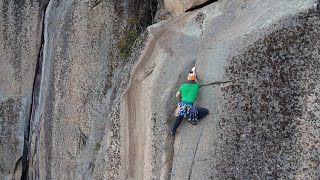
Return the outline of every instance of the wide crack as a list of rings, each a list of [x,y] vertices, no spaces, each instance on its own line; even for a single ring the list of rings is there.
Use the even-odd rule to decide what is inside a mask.
[[[197,9],[203,8],[204,7],[208,5],[218,1],[219,0],[208,0],[208,1],[204,3],[190,8],[191,9],[186,10],[186,12],[193,11]]]
[[[32,97],[32,99],[31,106],[28,123],[27,121],[26,124],[24,131],[24,144],[22,162],[22,171],[21,180],[26,180],[28,179],[29,163],[29,157],[31,146],[30,130],[31,130],[30,126],[33,121],[35,109],[37,109],[38,105],[38,100],[40,91],[41,83],[42,68],[43,56],[44,34],[44,24],[45,14],[47,7],[48,4],[50,0],[44,0],[40,5],[39,3],[40,9],[42,12],[41,19],[42,25],[41,30],[42,28],[41,37],[41,45],[39,50],[35,73],[33,84]]]

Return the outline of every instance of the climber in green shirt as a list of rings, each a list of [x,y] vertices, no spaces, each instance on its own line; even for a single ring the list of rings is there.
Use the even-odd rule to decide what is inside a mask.
[[[181,86],[179,89],[178,94],[179,92],[178,97],[182,95],[180,94],[183,94],[181,101],[182,99],[182,101],[194,103],[195,99],[196,100],[199,90],[199,83],[200,82],[196,81],[193,83],[186,83],[182,85]]]
[[[195,67],[193,67],[188,75],[188,82],[180,86],[179,91],[176,93],[176,97],[181,100],[180,101],[178,108],[177,116],[178,116],[170,131],[170,132],[173,136],[175,134],[177,129],[181,123],[184,117],[187,117],[187,119],[190,123],[194,125],[197,123],[198,119],[200,119],[204,117],[209,113],[208,109],[199,107],[196,107],[193,105],[198,95],[199,89],[200,86],[198,80],[197,82]]]

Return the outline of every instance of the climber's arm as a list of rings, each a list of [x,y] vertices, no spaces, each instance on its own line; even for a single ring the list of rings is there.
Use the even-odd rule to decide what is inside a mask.
[[[191,70],[191,72],[195,74],[195,81],[198,81],[197,78],[196,70],[194,66]]]
[[[183,98],[182,97],[181,93],[179,91],[176,93],[176,97],[179,99]]]

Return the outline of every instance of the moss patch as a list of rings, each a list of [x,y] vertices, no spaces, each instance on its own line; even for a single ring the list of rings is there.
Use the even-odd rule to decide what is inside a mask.
[[[100,149],[101,145],[101,143],[97,142],[96,142],[95,146],[95,150],[98,151]]]
[[[122,38],[121,37],[117,43],[117,48],[119,51],[120,55],[123,60],[126,60],[129,56],[131,49],[131,48],[135,41],[139,36],[139,32],[138,31],[134,29],[132,29],[125,31],[125,32]]]

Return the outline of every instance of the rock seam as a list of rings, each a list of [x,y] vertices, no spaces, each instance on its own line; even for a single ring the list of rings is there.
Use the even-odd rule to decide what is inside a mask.
[[[23,150],[22,165],[22,169],[21,180],[27,180],[28,178],[29,165],[30,150],[31,146],[30,141],[31,143],[30,135],[31,131],[30,127],[32,120],[34,117],[35,107],[36,109],[35,100],[36,96],[39,94],[40,90],[40,83],[39,78],[41,78],[42,67],[43,57],[44,35],[44,29],[45,13],[47,9],[47,5],[49,4],[50,0],[44,0],[40,6],[42,11],[41,18],[41,35],[40,46],[36,65],[34,78],[33,85],[31,103],[29,114],[29,117],[24,130],[24,145]]]

